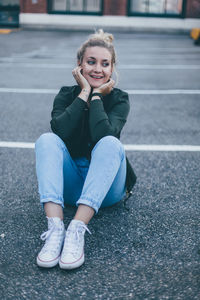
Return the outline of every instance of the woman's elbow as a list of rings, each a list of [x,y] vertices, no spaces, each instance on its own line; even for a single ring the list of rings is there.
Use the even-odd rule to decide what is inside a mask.
[[[59,136],[61,139],[65,139],[64,133],[62,129],[58,125],[55,119],[52,119],[50,122],[52,132]]]
[[[56,127],[56,123],[54,119],[53,118],[50,122],[50,124],[52,132],[57,133]]]

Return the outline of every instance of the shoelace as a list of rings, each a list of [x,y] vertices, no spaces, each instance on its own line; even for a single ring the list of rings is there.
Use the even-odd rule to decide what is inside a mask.
[[[85,224],[80,224],[80,227],[84,228],[89,234],[91,234],[90,230],[88,228]],[[76,233],[78,241],[80,241],[79,232],[77,227]]]
[[[50,229],[45,232],[41,234],[40,238],[44,241],[46,240],[46,242],[42,250],[44,251],[48,251],[55,252],[58,247],[59,247],[59,243],[56,242],[59,240],[59,236],[57,233],[52,239],[48,239],[52,234],[56,228],[56,225],[53,223]],[[49,248],[52,247],[52,249]],[[56,248],[55,246],[56,244]]]
[[[72,254],[76,254],[74,252],[76,249],[76,253],[77,252],[79,248],[79,244],[80,240],[81,232],[79,231],[80,227],[84,228],[90,234],[91,234],[90,230],[88,228],[85,224],[81,224],[75,228],[73,226],[72,229],[69,228],[66,233],[67,241],[64,246],[64,251],[67,251]],[[73,246],[72,248],[72,243],[75,247],[75,250]],[[76,243],[76,241],[77,239],[78,243]]]
[[[41,240],[45,241],[52,233],[53,232],[55,228],[55,223],[49,230],[41,234],[40,239],[41,237]]]

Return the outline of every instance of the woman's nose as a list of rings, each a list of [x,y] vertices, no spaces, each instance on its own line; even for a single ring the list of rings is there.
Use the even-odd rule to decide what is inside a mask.
[[[102,69],[100,64],[96,64],[94,68],[94,71],[97,72],[101,72],[102,70]]]

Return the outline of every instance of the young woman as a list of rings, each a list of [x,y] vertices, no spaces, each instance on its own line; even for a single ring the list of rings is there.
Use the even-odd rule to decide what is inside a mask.
[[[130,192],[136,180],[136,177],[126,157],[123,146],[119,140],[121,131],[126,121],[129,111],[129,105],[128,94],[114,87],[115,82],[111,77],[114,69],[116,57],[114,48],[112,43],[113,39],[112,35],[99,30],[82,45],[77,54],[78,65],[72,72],[78,85],[63,87],[55,98],[52,113],[51,126],[53,133],[46,133],[40,136],[36,143],[36,169],[40,196],[40,200],[44,208],[48,221],[48,230],[41,235],[41,239],[46,241],[37,258],[37,264],[41,267],[52,267],[58,264],[63,269],[72,269],[81,266],[84,262],[84,237],[85,231],[90,232],[87,226],[93,215],[98,213],[99,208],[113,205],[123,198],[126,192]],[[63,220],[63,211],[64,203],[77,206],[76,214],[65,232]]]

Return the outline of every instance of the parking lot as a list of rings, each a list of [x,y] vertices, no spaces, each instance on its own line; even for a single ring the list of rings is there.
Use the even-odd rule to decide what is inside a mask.
[[[173,34],[114,33],[118,61],[119,87],[129,93],[131,108],[128,121],[123,130],[121,138],[138,178],[131,197],[127,204],[129,210],[125,209],[122,202],[110,208],[100,210],[99,214],[93,218],[89,225],[92,235],[86,234],[85,257],[85,264],[79,269],[71,271],[61,271],[58,266],[52,269],[44,270],[37,267],[36,256],[42,245],[40,234],[46,230],[46,221],[40,205],[35,170],[34,142],[42,133],[50,131],[50,115],[54,98],[61,86],[75,84],[71,72],[76,64],[76,52],[81,43],[85,40],[90,32],[20,30],[7,35],[0,35],[0,156],[1,160],[0,203],[0,299],[107,299],[180,299],[191,300],[200,298],[200,240],[199,236],[200,214],[200,54],[200,47],[195,46],[189,36]],[[75,212],[74,208],[66,207],[64,223],[68,224]]]

